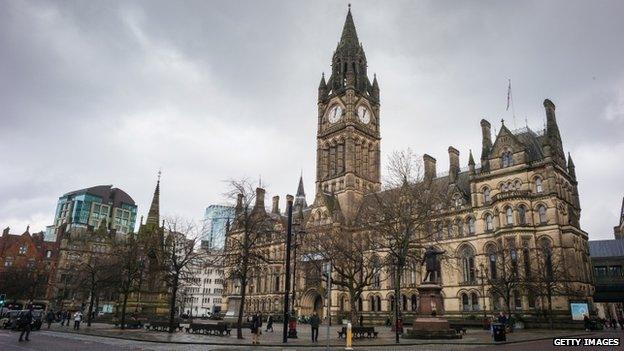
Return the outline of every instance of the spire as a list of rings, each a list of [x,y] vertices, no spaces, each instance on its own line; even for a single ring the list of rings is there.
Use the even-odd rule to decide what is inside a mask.
[[[160,218],[159,213],[159,205],[160,185],[161,171],[159,170],[158,174],[158,178],[153,197],[145,225],[152,225],[156,227],[159,225]]]
[[[471,149],[469,151],[469,158],[468,162],[469,170],[470,174],[474,175],[475,173],[475,163],[473,155]]]
[[[356,30],[351,12],[351,8],[350,3],[348,7],[348,12],[346,18],[343,28],[341,38],[338,47],[359,47],[359,42]]]
[[[555,106],[553,102],[549,99],[545,99],[543,104],[545,109],[546,115],[546,138],[543,140],[550,146],[550,154],[553,158],[556,163],[565,168],[565,156],[562,145],[562,142],[555,115]]]
[[[301,174],[300,177],[297,192],[295,197],[294,208],[296,209],[300,209],[302,210],[307,207],[307,203],[304,188],[302,176]]]
[[[324,71],[318,88],[318,100],[321,101],[325,100],[327,97],[327,84],[325,78]]]
[[[576,179],[575,168],[575,166],[571,157],[570,153],[568,151],[568,157],[567,161],[568,173],[573,179]]]

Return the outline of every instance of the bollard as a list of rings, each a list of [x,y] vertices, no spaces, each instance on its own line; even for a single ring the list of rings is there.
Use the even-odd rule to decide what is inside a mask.
[[[347,324],[346,335],[345,339],[346,341],[346,345],[345,350],[353,350],[352,345],[352,325],[349,321]]]

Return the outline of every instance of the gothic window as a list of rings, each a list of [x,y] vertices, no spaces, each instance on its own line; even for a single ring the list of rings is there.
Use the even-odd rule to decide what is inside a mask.
[[[361,296],[359,299],[358,297],[357,305],[358,311],[362,311],[363,309],[363,302]]]
[[[479,310],[479,303],[477,294],[474,292],[472,293],[471,294],[471,300],[472,310],[475,311]]]
[[[506,217],[506,223],[508,226],[512,226],[514,224],[513,215],[513,211],[511,207],[509,206],[508,206],[505,211]]]
[[[538,193],[542,193],[543,189],[542,183],[542,179],[540,177],[536,177],[535,180],[535,192]]]
[[[475,234],[475,222],[474,218],[470,217],[468,220],[468,233],[472,235],[473,234]]]
[[[414,294],[412,294],[411,299],[411,309],[412,311],[416,311],[417,309],[417,296]]]
[[[513,160],[512,153],[509,151],[507,151],[503,153],[501,158],[502,160],[502,167],[508,167],[513,165]]]
[[[489,204],[491,201],[491,190],[487,187],[483,189],[484,202],[485,204]]]
[[[492,215],[488,213],[488,214],[485,215],[486,231],[490,231],[494,230],[493,219]]]
[[[491,245],[488,249],[488,261],[489,265],[490,277],[493,281],[497,279],[497,258],[496,249],[492,246]]]
[[[546,212],[546,207],[543,205],[539,205],[537,209],[538,210],[539,220],[540,224],[545,224],[547,223]]]
[[[394,296],[391,296],[390,299],[390,311],[394,311],[395,309],[395,300]]]
[[[474,282],[475,278],[475,262],[474,251],[471,247],[467,246],[462,249],[461,258],[463,274],[463,282]]]
[[[519,225],[525,225],[526,223],[526,208],[524,205],[520,205],[518,208]]]
[[[457,232],[458,236],[461,237],[463,236],[463,224],[461,220],[457,220],[456,222]]]
[[[492,309],[495,310],[500,310],[501,308],[500,298],[499,294],[495,293],[493,293],[491,297],[491,301]]]
[[[513,294],[514,298],[514,303],[515,309],[519,310],[522,309],[522,299],[520,294],[518,290],[514,290]]]
[[[543,261],[546,274],[546,278],[552,279],[553,275],[552,254],[552,250],[550,242],[548,239],[544,238],[544,239],[540,240],[540,244],[543,256]]]
[[[524,241],[523,244],[523,256],[524,264],[525,276],[529,281],[531,277],[530,251],[528,245],[528,241]]]
[[[468,296],[466,293],[462,293],[461,297],[462,305],[462,310],[465,311],[470,311],[470,301]]]
[[[510,251],[510,255],[512,272],[517,278],[518,274],[518,259],[517,252],[516,248],[511,245]]]
[[[375,297],[371,295],[369,300],[370,306],[370,311],[374,311],[376,310],[375,307]]]
[[[380,296],[376,296],[376,305],[377,311],[381,311],[381,300]]]

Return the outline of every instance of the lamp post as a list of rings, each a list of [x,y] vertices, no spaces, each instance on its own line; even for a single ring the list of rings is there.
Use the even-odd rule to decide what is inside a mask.
[[[283,327],[283,343],[287,342],[288,335],[289,315],[289,310],[290,282],[291,278],[290,274],[291,252],[292,230],[292,213],[293,199],[294,199],[292,195],[287,195],[287,214],[288,218],[287,225],[286,250],[285,271],[285,281],[284,304]]]
[[[479,276],[481,287],[481,292],[483,304],[482,308],[483,312],[483,325],[484,329],[487,329],[487,317],[485,303],[486,303],[485,296],[485,285],[484,280],[486,277],[487,272],[486,272],[483,264],[482,262],[479,266]]]

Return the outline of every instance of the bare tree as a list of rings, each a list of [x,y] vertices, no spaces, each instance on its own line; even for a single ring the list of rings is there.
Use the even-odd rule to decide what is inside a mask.
[[[146,258],[143,245],[139,240],[136,234],[130,232],[123,239],[116,242],[112,250],[113,270],[115,273],[117,290],[120,294],[122,311],[121,310],[120,328],[125,329],[127,302],[130,294],[140,289],[140,282],[144,273],[145,269],[144,261]]]
[[[114,266],[111,262],[111,257],[109,252],[96,254],[91,253],[82,260],[74,264],[75,272],[77,279],[78,286],[83,288],[89,297],[89,302],[87,316],[87,326],[91,326],[94,303],[97,298],[105,290],[109,289],[113,286],[115,278]]]
[[[578,282],[575,278],[565,261],[562,248],[552,248],[549,241],[542,241],[534,250],[534,257],[530,272],[525,282],[527,290],[534,292],[542,301],[541,305],[546,307],[546,313],[550,328],[553,329],[553,298],[556,296],[564,296],[570,298],[579,298],[584,296],[584,293],[580,290]]]
[[[376,192],[368,195],[360,213],[360,222],[363,227],[375,233],[378,251],[385,253],[385,262],[389,267],[388,271],[393,272],[394,276],[395,308],[395,323],[398,323],[401,299],[400,298],[401,279],[404,270],[409,263],[421,261],[421,250],[430,245],[437,239],[430,229],[433,218],[443,209],[448,208],[447,204],[449,189],[448,182],[442,179],[434,179],[422,171],[422,161],[408,148],[407,150],[394,152],[390,157],[387,169],[387,179],[384,180],[385,188],[382,192]],[[399,335],[397,330],[395,342],[399,343]]]
[[[259,246],[261,239],[273,231],[273,224],[266,213],[264,205],[264,189],[258,188],[254,191],[253,185],[247,180],[228,180],[229,189],[225,196],[236,200],[235,218],[225,239],[224,260],[225,266],[229,268],[228,273],[228,278],[239,283],[241,296],[237,324],[237,338],[242,340],[242,325],[247,287],[250,282],[251,274],[255,267],[266,261],[262,250]]]
[[[5,268],[0,274],[0,290],[7,295],[7,298],[16,301],[19,299],[33,300],[38,299],[45,299],[50,274],[49,269],[42,261],[37,261],[31,266],[13,266]]]
[[[303,256],[306,261],[313,265],[316,270],[322,271],[324,263],[331,262],[332,268],[332,283],[348,292],[350,306],[350,319],[354,324],[357,320],[358,314],[357,302],[361,297],[362,293],[374,283],[380,276],[382,266],[379,256],[372,251],[374,245],[372,236],[369,231],[356,232],[331,229],[327,231],[318,231],[307,233],[305,239],[307,244],[303,246],[305,251]]]
[[[511,314],[513,299],[515,295],[524,287],[524,281],[519,272],[519,261],[517,249],[509,242],[505,242],[500,239],[495,249],[496,263],[491,265],[487,275],[487,284],[490,285],[490,293],[493,299],[502,298],[505,306],[505,310],[508,315]]]
[[[197,250],[201,231],[193,222],[177,218],[165,219],[165,235],[164,246],[161,259],[163,272],[166,283],[170,290],[169,323],[169,332],[173,334],[175,319],[177,294],[179,289],[182,284],[190,280],[193,276],[192,267],[200,264],[204,254],[202,250]]]

